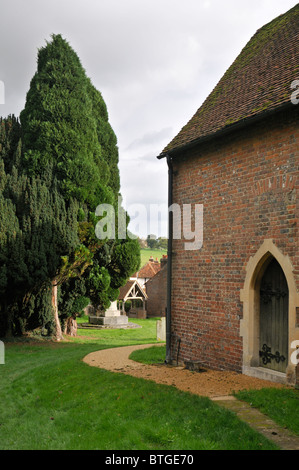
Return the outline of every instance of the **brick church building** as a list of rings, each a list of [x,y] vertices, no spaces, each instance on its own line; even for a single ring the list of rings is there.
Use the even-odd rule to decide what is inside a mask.
[[[226,369],[278,382],[299,385],[299,352],[295,351],[299,344],[299,243],[298,238],[299,134],[299,5],[259,29],[239,55],[197,112],[157,158],[167,160],[169,171],[169,205],[203,204],[203,243],[199,250],[186,250],[183,238],[177,239],[173,237],[172,211],[169,217],[170,225],[168,258],[168,288],[166,332],[167,361],[198,361],[205,367],[220,370]]]

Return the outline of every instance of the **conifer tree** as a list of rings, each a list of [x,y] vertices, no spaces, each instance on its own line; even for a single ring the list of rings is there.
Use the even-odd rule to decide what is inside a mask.
[[[100,241],[96,239],[94,231],[96,222],[95,211],[97,205],[104,203],[112,204],[117,209],[120,185],[119,178],[117,140],[108,120],[107,108],[100,92],[95,89],[82,66],[78,57],[68,43],[59,35],[52,35],[52,41],[38,51],[37,71],[31,81],[24,109],[20,115],[23,149],[21,168],[25,174],[41,180],[51,192],[53,187],[64,197],[67,209],[70,201],[74,199],[78,201],[78,233],[80,244],[85,246],[85,251],[79,247],[71,255],[66,255],[60,271],[52,281],[55,286],[61,284],[61,293],[65,297],[70,284],[66,281],[71,277],[79,276],[86,270],[85,278],[91,298],[101,306],[108,306],[111,300],[115,300],[119,288],[140,265],[140,252],[138,243],[131,240]],[[124,268],[116,264],[117,253],[121,256]],[[103,255],[109,248],[110,258],[114,265]],[[126,251],[131,264],[124,261]]]
[[[60,304],[62,321],[86,304],[87,294],[98,308],[105,308],[118,296],[118,289],[139,266],[140,262],[139,244],[131,240],[98,240],[95,235],[95,209],[98,204],[111,203],[117,209],[119,189],[118,151],[116,137],[109,123],[107,109],[101,94],[96,90],[87,76],[76,54],[64,39],[60,35],[52,37],[52,41],[39,51],[37,71],[32,80],[24,109],[20,116],[20,123],[13,115],[0,121],[0,334],[17,334],[41,325],[60,336],[56,297],[58,284],[60,287],[60,299],[64,299],[64,304]],[[53,322],[53,305],[56,322]]]
[[[79,242],[77,227],[77,221],[78,205],[74,200],[66,206],[64,199],[57,190],[51,190],[37,177],[30,177],[18,173],[17,169],[13,166],[11,173],[5,173],[4,162],[0,157],[0,310],[0,326],[1,334],[19,334],[29,329],[39,326],[53,323],[53,313],[45,300],[49,299],[51,279],[55,278],[62,264],[62,257],[66,255],[71,256]]]
[[[8,117],[4,119],[0,117],[0,154],[3,161],[6,172],[11,172],[13,167],[19,167],[21,156],[21,128],[19,120],[13,115],[9,115]]]
[[[59,188],[66,199],[75,198],[80,202],[87,204],[94,210],[95,195],[103,192],[103,187],[107,186],[110,177],[109,164],[105,158],[99,140],[99,134],[95,114],[99,114],[98,102],[93,106],[92,99],[89,93],[92,87],[77,55],[65,40],[59,35],[52,35],[52,41],[39,50],[37,71],[31,81],[24,110],[19,114],[22,127],[24,158],[23,165],[29,175],[39,175],[50,186],[55,179],[59,184]],[[105,111],[105,106],[101,101],[101,110]]]

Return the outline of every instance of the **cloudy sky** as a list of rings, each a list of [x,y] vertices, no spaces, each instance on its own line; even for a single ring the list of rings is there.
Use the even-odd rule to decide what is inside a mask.
[[[157,225],[144,221],[140,224],[142,206],[148,215],[150,204],[155,214],[158,204],[167,209],[167,162],[157,160],[157,156],[194,114],[256,30],[297,4],[296,0],[102,0],[14,0],[10,2],[0,0],[0,81],[5,85],[5,103],[0,105],[0,116],[14,114],[18,116],[24,105],[30,81],[36,70],[37,50],[48,42],[52,34],[62,34],[77,53],[87,74],[103,96],[108,108],[110,122],[118,138],[121,181],[121,190],[125,206],[132,218],[131,229],[140,236],[145,236],[149,233],[167,235],[165,215],[162,224]]]

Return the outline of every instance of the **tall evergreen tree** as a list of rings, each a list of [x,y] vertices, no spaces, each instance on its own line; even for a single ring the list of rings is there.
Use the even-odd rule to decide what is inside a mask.
[[[0,121],[0,334],[10,333],[15,334],[40,326],[53,327],[59,337],[59,326],[57,306],[57,285],[61,284],[60,297],[65,302],[60,308],[63,321],[85,303],[88,294],[96,307],[105,308],[118,297],[118,289],[139,266],[140,262],[139,244],[131,240],[98,240],[95,235],[96,216],[95,211],[97,204],[112,203],[117,210],[119,187],[118,153],[116,137],[109,123],[107,109],[101,94],[94,87],[82,67],[79,59],[67,42],[59,35],[52,37],[52,41],[39,51],[37,71],[32,80],[24,109],[20,116],[20,123],[13,115]],[[53,305],[56,325],[53,321]]]
[[[53,314],[49,305],[45,308],[46,303],[43,299],[50,296],[49,286],[51,281],[60,270],[62,263],[62,257],[67,255],[71,258],[76,247],[79,243],[77,225],[78,204],[74,201],[70,202],[67,207],[63,198],[57,190],[51,190],[37,177],[29,177],[18,173],[17,169],[13,167],[11,173],[5,173],[4,161],[0,157],[0,310],[0,326],[1,334],[18,334],[38,326],[53,322]]]
[[[6,118],[0,118],[0,154],[3,161],[6,172],[11,173],[13,166],[19,167],[21,156],[21,151],[22,147],[21,142],[21,128],[19,120],[13,115],[10,115]]]
[[[94,211],[96,202],[96,195],[105,195],[111,203],[106,187],[110,179],[109,160],[108,156],[103,150],[99,138],[103,141],[107,132],[103,132],[102,125],[98,125],[96,118],[101,116],[102,121],[107,123],[107,113],[105,104],[88,79],[77,55],[66,41],[59,35],[52,35],[52,41],[39,50],[37,71],[31,81],[24,110],[20,114],[23,138],[24,158],[23,163],[27,173],[37,175],[46,180],[47,184],[52,184],[53,180],[57,180],[61,191],[66,198],[74,197],[82,203],[87,203]]]
[[[100,92],[95,88],[89,78],[87,81],[87,91],[92,103],[92,110],[95,121],[98,141],[101,147],[101,153],[102,159],[106,162],[108,171],[107,172],[107,185],[113,192],[115,202],[117,201],[120,189],[120,180],[118,164],[119,160],[117,142],[117,138],[109,122],[107,107]]]
[[[38,51],[37,71],[31,81],[24,110],[20,114],[22,130],[23,154],[21,163],[22,171],[27,175],[40,179],[49,189],[56,188],[66,201],[66,208],[73,197],[78,201],[80,208],[78,212],[78,232],[80,243],[84,245],[86,250],[75,250],[72,257],[68,255],[64,257],[65,262],[54,281],[56,285],[72,276],[80,275],[80,261],[85,270],[89,262],[86,280],[91,298],[100,305],[108,306],[111,300],[115,300],[117,290],[138,267],[140,260],[139,244],[131,240],[100,241],[96,239],[94,232],[96,223],[95,210],[98,204],[107,203],[114,205],[117,214],[118,197],[120,185],[119,181],[118,154],[116,137],[109,123],[107,108],[100,92],[95,89],[82,66],[78,57],[68,43],[59,35],[52,35],[52,41]],[[65,296],[70,283],[66,282],[61,287],[62,296]],[[125,269],[116,263],[117,254],[121,255]],[[113,266],[103,254],[111,251],[110,258],[114,260]],[[132,264],[125,261],[125,252]],[[96,285],[97,293],[93,296]]]

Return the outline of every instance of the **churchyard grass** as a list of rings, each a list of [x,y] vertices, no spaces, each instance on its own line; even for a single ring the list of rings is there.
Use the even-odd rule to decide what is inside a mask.
[[[156,347],[155,346],[148,348],[134,351],[130,354],[129,358],[135,361],[140,362],[146,364],[153,364],[162,363],[165,361],[166,353],[166,347]]]
[[[295,434],[299,435],[299,390],[291,389],[271,389],[241,391],[236,396],[240,399],[249,403],[254,407],[258,409],[274,420],[274,421],[282,426],[287,428]]]
[[[0,450],[145,450],[246,449],[275,449],[275,446],[238,419],[234,414],[205,398],[180,391],[171,386],[159,385],[153,382],[88,366],[81,360],[85,355],[96,350],[136,344],[156,343],[156,320],[133,320],[143,328],[123,330],[78,330],[78,336],[58,343],[28,340],[5,343],[5,364],[0,365],[1,380],[0,385]]]
[[[266,415],[270,417],[278,424],[288,429],[294,433],[299,435],[299,390],[291,389],[264,388],[260,390],[246,390],[233,394],[239,399],[249,403]],[[130,359],[146,364],[150,364],[161,363],[165,357],[166,351],[166,347],[156,347],[155,346],[142,350],[137,350],[131,353]]]

